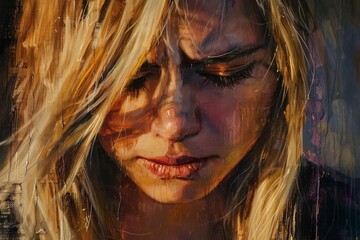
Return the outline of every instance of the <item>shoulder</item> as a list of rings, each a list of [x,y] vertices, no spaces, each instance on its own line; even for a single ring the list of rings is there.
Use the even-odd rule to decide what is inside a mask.
[[[308,225],[313,234],[320,239],[353,239],[360,236],[360,179],[351,178],[340,173],[333,169],[315,164],[307,161],[303,161],[300,171],[298,182],[298,192],[297,203],[299,207],[299,217],[302,225]]]

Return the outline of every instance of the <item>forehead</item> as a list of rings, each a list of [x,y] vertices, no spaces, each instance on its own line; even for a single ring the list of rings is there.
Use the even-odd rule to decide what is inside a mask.
[[[171,26],[170,33],[178,35],[174,43],[179,46],[184,53],[191,59],[202,59],[208,56],[218,55],[236,49],[244,49],[264,43],[265,39],[264,24],[259,10],[254,0],[190,0],[186,1],[181,1],[180,7],[182,10],[176,20],[177,24]]]

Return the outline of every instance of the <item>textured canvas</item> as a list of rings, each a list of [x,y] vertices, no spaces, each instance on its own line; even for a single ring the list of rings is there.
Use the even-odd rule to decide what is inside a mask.
[[[0,239],[268,239],[356,239],[360,238],[360,91],[360,3],[356,0],[166,0],[47,0],[0,0]]]

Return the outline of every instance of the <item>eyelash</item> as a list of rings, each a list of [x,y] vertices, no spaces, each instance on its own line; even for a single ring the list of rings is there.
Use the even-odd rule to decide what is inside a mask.
[[[211,73],[204,71],[199,71],[198,74],[203,77],[203,82],[204,86],[213,85],[222,89],[225,88],[232,88],[243,80],[252,77],[253,72],[255,65],[255,61],[244,68],[228,76],[222,76],[216,73]]]
[[[243,80],[252,77],[253,72],[255,65],[255,61],[244,68],[228,76],[221,76],[217,74],[204,71],[197,71],[199,75],[203,77],[202,82],[203,86],[214,85],[222,89],[225,88],[233,88],[237,84]],[[149,91],[146,85],[146,81],[150,74],[146,74],[138,78],[133,79],[125,88],[125,90],[131,97],[135,98],[139,97],[140,91],[148,92]]]
[[[140,77],[132,80],[131,81],[125,88],[125,90],[131,97],[136,98],[139,96],[140,91],[143,91],[148,92],[148,89],[146,85],[146,81],[148,76],[148,74],[145,75]]]

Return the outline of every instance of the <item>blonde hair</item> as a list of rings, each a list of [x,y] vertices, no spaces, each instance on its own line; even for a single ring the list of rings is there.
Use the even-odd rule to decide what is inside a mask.
[[[85,188],[93,213],[99,215],[100,226],[102,221],[99,208],[84,166],[94,141],[113,102],[122,92],[127,82],[143,62],[146,55],[160,36],[168,17],[178,6],[177,1],[158,0],[154,1],[138,0],[129,1],[101,0],[77,1],[50,0],[45,5],[39,0],[28,0],[23,2],[22,11],[16,46],[16,61],[18,68],[15,90],[13,94],[16,109],[19,113],[16,132],[10,138],[9,157],[5,162],[0,173],[0,181],[8,191],[4,191],[0,196],[0,200],[4,201],[13,188],[21,184],[21,203],[18,207],[22,222],[22,233],[26,236],[41,235],[46,232],[49,237],[55,239],[69,239],[75,236],[81,239],[93,239],[95,232],[101,237],[101,230],[89,230],[89,212],[82,212],[85,203],[80,188]],[[297,173],[302,146],[301,137],[305,101],[306,55],[304,49],[305,39],[302,31],[306,26],[304,9],[291,6],[296,1],[290,1],[290,5],[280,0],[258,0],[258,5],[262,11],[275,44],[275,60],[282,77],[283,87],[283,98],[279,100],[282,105],[273,117],[274,122],[282,114],[281,110],[285,108],[285,118],[286,126],[282,132],[283,147],[276,155],[270,158],[265,155],[272,150],[275,139],[279,138],[272,137],[262,151],[259,161],[259,179],[250,204],[249,212],[244,220],[237,211],[231,221],[235,236],[244,236],[249,239],[267,239],[279,236],[287,203],[292,193]],[[63,199],[69,192],[76,205],[79,231],[75,232],[70,219],[66,217]],[[239,200],[235,197],[231,200],[235,206]],[[282,121],[278,121],[277,126],[281,126]],[[70,153],[71,157],[65,157]]]
[[[273,238],[284,239],[289,237],[287,230],[290,226],[283,226],[278,224],[282,219],[293,190],[300,162],[300,158],[302,151],[302,131],[306,98],[307,59],[304,47],[306,43],[306,34],[308,24],[305,17],[308,10],[296,1],[289,1],[286,5],[284,1],[272,0],[259,3],[264,12],[267,16],[276,46],[275,55],[277,66],[282,75],[282,79],[287,103],[285,107],[286,130],[283,143],[287,147],[276,156],[278,160],[271,158],[274,167],[279,168],[269,175],[260,182],[253,199],[251,213],[249,217],[249,224],[248,235],[249,239],[262,239]]]

